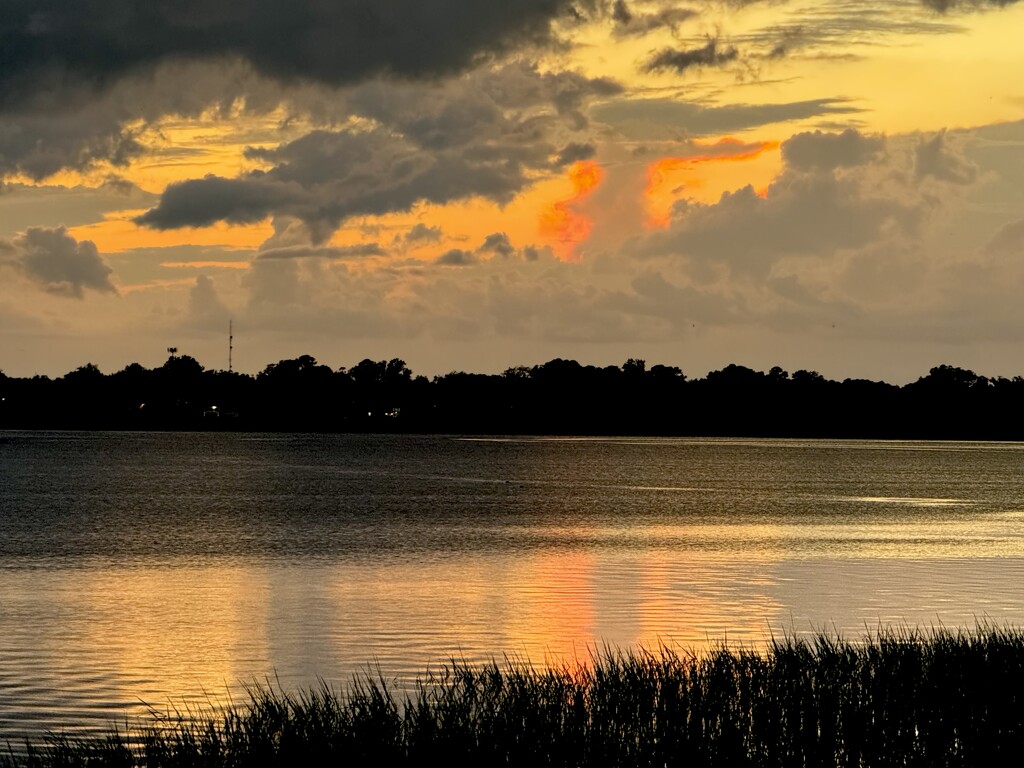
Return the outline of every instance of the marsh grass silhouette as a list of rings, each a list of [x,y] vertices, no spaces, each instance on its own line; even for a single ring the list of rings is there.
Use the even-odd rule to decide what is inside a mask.
[[[26,756],[9,756],[6,765],[79,766],[409,765],[650,766],[963,766],[1012,764],[1024,746],[1024,632],[981,626],[972,632],[886,630],[856,643],[823,634],[809,640],[787,638],[772,641],[764,651],[721,647],[700,655],[667,648],[623,652],[605,647],[588,661],[544,669],[514,661],[474,666],[454,661],[421,681],[414,694],[398,698],[382,677],[363,676],[339,694],[326,685],[295,695],[265,685],[249,688],[249,701],[205,718],[180,715],[134,732],[113,733],[103,738],[50,738],[29,747]]]

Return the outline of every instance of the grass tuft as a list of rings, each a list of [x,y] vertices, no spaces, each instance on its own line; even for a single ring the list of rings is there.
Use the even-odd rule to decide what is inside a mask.
[[[697,656],[667,647],[626,652],[605,647],[587,661],[540,669],[520,660],[474,666],[454,661],[420,681],[414,693],[396,699],[382,676],[357,679],[341,694],[326,686],[296,695],[268,686],[251,686],[247,701],[205,718],[179,714],[132,733],[113,733],[102,739],[51,737],[1,761],[5,766],[222,767],[277,765],[389,765],[408,764],[566,766],[964,766],[1014,764],[1024,750],[1024,631],[983,626],[971,631],[882,631],[858,643],[823,634],[811,639],[773,639],[763,652],[722,647]]]

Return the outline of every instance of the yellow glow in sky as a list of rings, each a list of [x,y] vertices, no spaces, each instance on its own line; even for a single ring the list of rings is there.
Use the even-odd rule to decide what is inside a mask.
[[[171,230],[156,230],[136,225],[131,219],[143,211],[123,211],[116,217],[92,224],[70,228],[70,232],[79,240],[91,240],[104,253],[116,253],[138,248],[153,248],[189,245],[221,246],[227,249],[255,249],[274,233],[269,222],[249,225],[238,225],[219,223],[203,228],[186,228]]]
[[[7,291],[0,294],[0,324],[13,337],[7,371],[32,359],[22,335],[117,324],[116,291],[162,286],[153,334],[210,333],[229,315],[265,334],[258,343],[268,349],[295,343],[364,355],[377,346],[414,344],[423,368],[474,367],[478,348],[515,355],[579,356],[607,364],[641,353],[705,370],[755,354],[811,354],[819,360],[771,360],[787,367],[843,371],[872,359],[878,371],[940,364],[1019,359],[1012,330],[1024,322],[1016,295],[1020,175],[1015,150],[1024,141],[1023,50],[1024,3],[951,3],[943,14],[922,0],[892,3],[851,0],[679,4],[657,0],[625,0],[551,18],[551,35],[510,50],[524,29],[480,31],[495,38],[479,48],[466,35],[446,38],[416,59],[424,69],[415,71],[380,38],[357,63],[326,48],[296,52],[287,76],[260,51],[241,52],[230,62],[192,38],[144,71],[126,64],[85,95],[69,74],[67,97],[0,109],[0,255]],[[685,200],[707,208],[699,239],[673,211]],[[786,144],[800,133],[811,154],[803,168],[785,168]],[[838,327],[862,350],[855,356],[817,334]],[[45,231],[67,227],[60,252],[40,255]],[[126,337],[140,332],[126,310],[121,321]],[[146,210],[163,231],[133,223]],[[342,39],[352,24],[316,33]],[[785,169],[793,186],[771,186]],[[80,299],[73,314],[52,306]],[[750,186],[757,196],[723,196]],[[327,5],[347,20],[346,4]],[[118,30],[113,16],[96,29]]]

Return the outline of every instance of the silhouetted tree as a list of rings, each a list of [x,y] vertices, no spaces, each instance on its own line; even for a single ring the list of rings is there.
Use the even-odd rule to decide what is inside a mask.
[[[682,372],[680,368],[675,366],[667,366],[660,364],[655,364],[650,370],[650,374],[653,380],[665,382],[665,381],[680,382],[685,381],[686,377]]]
[[[643,376],[646,371],[646,360],[634,358],[629,358],[622,364],[622,372],[627,375],[632,376]]]
[[[799,370],[791,375],[777,365],[765,373],[734,364],[691,381],[678,368],[630,358],[621,366],[597,367],[559,358],[532,367],[516,366],[496,375],[455,372],[431,380],[414,375],[402,359],[361,361],[351,368],[333,371],[308,354],[270,364],[256,377],[234,372],[205,370],[194,358],[176,352],[153,371],[134,363],[108,376],[90,362],[53,381],[46,377],[16,378],[0,373],[0,427],[234,429],[440,431],[509,433],[775,435],[779,436],[1024,438],[1024,378],[988,378],[956,366],[939,365],[905,388],[863,379],[830,380],[815,371]]]
[[[929,374],[918,379],[914,384],[910,385],[913,389],[922,390],[945,391],[943,392],[961,391],[973,388],[986,388],[989,384],[988,379],[978,375],[970,370],[948,365],[940,365],[930,369]]]
[[[343,420],[346,403],[339,395],[339,385],[347,378],[336,374],[329,366],[320,364],[312,355],[303,355],[292,359],[285,359],[267,366],[256,377],[260,418],[266,428],[307,430],[314,429],[337,429]]]
[[[87,363],[68,373],[57,381],[56,389],[58,397],[46,405],[49,414],[77,427],[97,427],[109,419],[107,398],[111,395],[105,384],[105,377],[94,363]]]

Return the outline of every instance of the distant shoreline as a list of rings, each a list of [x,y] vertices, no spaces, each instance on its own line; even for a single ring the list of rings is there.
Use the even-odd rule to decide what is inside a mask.
[[[269,365],[257,376],[206,369],[187,355],[172,355],[160,368],[146,369],[136,363],[110,375],[89,364],[56,379],[0,377],[0,429],[85,429],[457,434],[592,435],[640,435],[644,436],[1024,440],[1024,378],[991,378],[944,364],[904,387],[861,379],[829,380],[812,371],[787,372],[777,366],[765,373],[734,364],[692,381],[678,368],[629,359],[621,366],[593,367],[558,358],[538,366],[511,368],[497,375],[456,372],[430,379],[414,375],[402,360],[362,361],[351,368],[334,370],[306,356]]]

